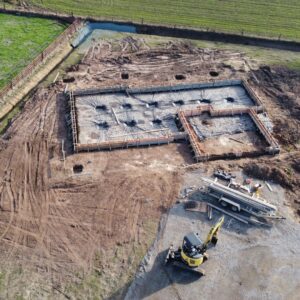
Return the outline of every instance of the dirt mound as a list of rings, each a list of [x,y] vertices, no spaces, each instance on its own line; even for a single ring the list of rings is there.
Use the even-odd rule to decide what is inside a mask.
[[[300,158],[297,159],[296,158],[294,162],[293,160],[292,166],[295,171],[299,173],[300,173]]]
[[[255,177],[262,180],[271,180],[289,189],[293,189],[293,183],[294,185],[293,179],[292,179],[290,174],[278,167],[271,166],[266,164],[260,164],[252,162],[244,166],[244,172],[249,176]]]
[[[293,208],[295,213],[300,216],[299,211],[300,213],[300,193],[299,189],[300,183],[300,151],[293,151],[295,152],[281,154],[279,157],[272,159],[265,159],[263,158],[258,161],[245,164],[244,167],[244,172],[249,176],[255,177],[259,179],[271,181],[278,184],[287,189],[286,191],[289,205]]]
[[[271,69],[269,66],[262,66],[257,70],[253,71],[256,77],[260,81],[260,86],[268,95],[272,96],[273,100],[285,110],[288,110],[293,117],[300,121],[300,100],[299,96],[300,92],[300,88],[299,84],[300,78],[300,72],[292,71],[286,68],[280,67],[276,67]]]
[[[293,120],[292,119],[288,121],[285,119],[280,118],[282,119],[277,119],[273,120],[274,124],[273,132],[275,137],[282,145],[286,145],[295,144],[299,142],[300,138],[300,122]]]
[[[300,88],[299,84],[300,78],[300,72],[292,71],[286,68],[278,67],[271,68],[268,66],[262,66],[257,70],[251,72],[257,80],[253,82],[257,87],[257,82],[259,82],[259,90],[264,94],[261,99],[271,117],[274,124],[274,135],[282,145],[287,146],[291,145],[295,146],[300,140],[300,100],[299,96],[300,92]]]

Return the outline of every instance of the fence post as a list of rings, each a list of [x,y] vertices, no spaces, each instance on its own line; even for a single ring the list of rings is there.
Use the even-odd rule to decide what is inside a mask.
[[[4,97],[10,90],[13,90],[14,86],[18,84],[22,80],[26,77],[33,72],[33,69],[50,54],[51,54],[56,47],[56,45],[58,45],[64,41],[66,36],[67,39],[69,34],[71,35],[78,29],[80,24],[78,22],[78,28],[77,28],[76,24],[73,23],[51,44],[43,51],[24,69],[4,87],[5,88],[0,89],[0,97]]]

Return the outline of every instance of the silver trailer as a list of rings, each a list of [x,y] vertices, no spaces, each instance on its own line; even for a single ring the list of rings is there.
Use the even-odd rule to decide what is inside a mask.
[[[266,200],[249,195],[251,194],[246,194],[212,180],[205,178],[201,178],[208,183],[208,194],[216,199],[223,207],[227,207],[235,212],[244,211],[258,217],[262,217],[277,218],[277,207],[267,202]]]

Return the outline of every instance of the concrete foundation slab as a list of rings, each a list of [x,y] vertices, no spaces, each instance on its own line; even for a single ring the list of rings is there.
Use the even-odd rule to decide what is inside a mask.
[[[179,132],[175,122],[175,116],[179,108],[190,109],[196,106],[205,105],[209,104],[217,108],[255,107],[256,103],[241,84],[236,84],[231,86],[217,86],[197,87],[195,86],[179,88],[174,90],[165,88],[165,92],[159,89],[135,91],[133,92],[125,90],[112,93],[84,94],[76,96],[75,104],[76,108],[78,124],[78,142],[82,144],[91,144],[117,140],[121,137],[127,139],[158,137],[165,136],[166,133],[171,134]]]
[[[263,110],[259,99],[245,82],[237,80],[216,82],[183,85],[154,87],[141,89],[131,89],[124,87],[118,87],[99,90],[81,90],[73,93],[70,101],[74,148],[75,152],[120,148],[124,148],[169,143],[178,140],[186,139],[191,143],[196,160],[225,158],[228,153],[232,156],[259,155],[266,152],[274,154],[278,152],[278,146],[268,130],[273,127],[267,116],[263,113],[259,118],[257,113]]]

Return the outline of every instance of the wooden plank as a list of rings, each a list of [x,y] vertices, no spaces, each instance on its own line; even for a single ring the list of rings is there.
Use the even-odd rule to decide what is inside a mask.
[[[246,220],[237,216],[234,214],[220,208],[210,203],[207,203],[208,206],[210,206],[215,209],[225,214],[226,214],[239,221],[246,224],[248,224],[250,223]]]
[[[273,192],[273,190],[271,186],[268,182],[265,181],[265,183],[270,191]]]
[[[112,107],[112,111],[118,125],[120,124],[119,120],[113,108]]]

